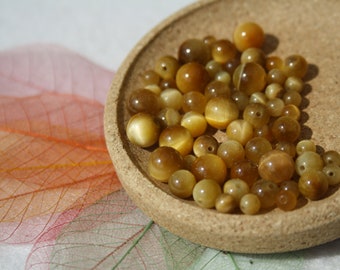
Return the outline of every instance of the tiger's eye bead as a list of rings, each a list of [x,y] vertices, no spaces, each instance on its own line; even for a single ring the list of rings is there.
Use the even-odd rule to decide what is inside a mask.
[[[211,78],[214,78],[218,72],[222,71],[223,67],[222,64],[214,60],[210,60],[205,66],[205,67]]]
[[[181,120],[181,116],[179,112],[176,110],[172,108],[164,108],[157,114],[157,118],[159,119],[160,124],[162,128],[169,127],[167,126],[179,125]]]
[[[217,155],[222,158],[228,168],[231,168],[234,163],[235,162],[239,161],[244,160],[245,156],[245,152],[243,147],[238,141],[234,140],[226,140],[219,145],[217,151]]]
[[[300,192],[303,196],[311,200],[318,200],[324,197],[328,189],[328,181],[326,175],[321,171],[314,170],[311,170],[304,172],[300,177],[298,184]]]
[[[273,142],[274,140],[273,133],[272,135],[271,128],[267,125],[263,125],[263,126],[256,128],[254,128],[254,133],[253,131],[254,137],[263,137],[267,139],[268,141]]]
[[[244,180],[235,178],[236,179],[230,179],[224,183],[223,188],[223,192],[232,196],[238,204],[243,196],[248,193],[249,193],[249,185]]]
[[[153,114],[157,114],[161,107],[160,106],[160,101],[158,96],[154,93],[146,89],[140,89],[133,91],[130,95],[127,102],[127,107],[130,112],[130,113],[134,114],[140,112],[148,113]]]
[[[242,24],[241,24],[236,27],[233,34],[233,40],[235,45],[238,50],[238,51],[242,52],[249,48],[255,47],[256,48],[261,48],[263,44],[264,40],[264,33],[262,28],[257,24],[253,22],[247,22]]]
[[[215,208],[218,212],[223,213],[229,213],[233,212],[235,208],[237,208],[238,205],[235,200],[232,196],[228,194],[222,193],[216,199],[215,204]]]
[[[282,112],[282,116],[287,116],[292,118],[298,121],[300,119],[301,113],[300,109],[296,106],[292,104],[287,104],[289,105],[285,105]]]
[[[331,150],[324,152],[322,156],[323,160],[325,165],[335,165],[340,166],[340,156],[338,152],[334,150]]]
[[[209,99],[213,97],[222,96],[226,98],[229,98],[231,93],[231,91],[228,85],[228,84],[221,82],[222,81],[213,80],[205,87],[204,94],[207,99]]]
[[[191,172],[192,165],[193,163],[197,158],[195,155],[191,154],[187,155],[183,157],[184,163],[184,169],[189,170]]]
[[[271,150],[272,150],[272,146],[270,142],[266,139],[262,137],[254,137],[247,142],[244,149],[245,149],[245,154],[247,159],[257,164],[258,164],[260,159],[263,155]]]
[[[241,198],[239,208],[240,206],[240,209],[244,214],[251,215],[257,214],[261,208],[261,204],[260,200],[257,195],[250,193],[248,193]]]
[[[284,59],[283,66],[282,64],[282,69],[285,74],[287,77],[294,76],[299,78],[303,78],[305,75],[307,71],[308,66],[307,62],[303,56],[295,54],[296,55],[291,55]]]
[[[149,147],[153,145],[157,142],[160,131],[160,127],[156,121],[154,117],[149,114],[143,113],[137,113],[130,118],[127,125],[126,129],[126,133],[128,138],[130,142],[136,145],[144,148]]]
[[[272,126],[272,133],[275,138],[279,141],[295,142],[298,138],[300,136],[301,128],[299,122],[294,119],[287,116],[282,116],[275,120]]]
[[[226,131],[228,139],[235,140],[239,142],[243,145],[245,145],[253,136],[253,128],[251,124],[245,120],[243,119],[236,119],[229,124]]]
[[[291,192],[287,190],[280,190],[276,196],[276,204],[279,209],[286,211],[290,211],[295,209],[297,204],[297,197]]]
[[[162,90],[159,85],[155,84],[147,84],[149,85],[145,85],[144,88],[145,89],[146,89],[152,92],[158,96],[159,96],[162,91]]]
[[[181,126],[182,126],[189,130],[193,138],[203,135],[206,130],[207,127],[207,123],[205,118],[204,115],[194,111],[191,111],[184,114],[181,120]]]
[[[209,46],[206,45],[203,40],[197,39],[188,39],[181,44],[178,51],[178,56],[179,62],[183,64],[186,63],[193,62],[197,62],[203,65],[204,65],[209,61],[211,54],[210,56],[210,51]]]
[[[218,142],[213,136],[209,135],[204,135],[197,137],[193,145],[193,150],[194,154],[198,157],[207,154],[215,154],[217,153],[218,145],[219,147]]]
[[[299,107],[302,101],[302,98],[298,91],[292,90],[288,90],[288,92],[287,90],[283,96],[283,100],[286,105],[288,104],[292,104],[298,107]]]
[[[221,193],[222,193],[220,185],[215,181],[211,179],[203,179],[195,184],[193,191],[193,196],[194,200],[200,207],[205,208],[214,208],[216,200]]]
[[[279,188],[277,184],[273,182],[268,180],[260,179],[253,184],[251,188],[251,193],[256,194],[259,199],[261,203],[261,208],[264,209],[269,209],[273,207],[275,205],[276,201],[276,197],[280,189]]]
[[[276,56],[269,56],[266,58],[266,62],[265,64],[266,70],[271,71],[269,70],[276,69],[281,69],[282,65],[283,65],[283,61],[280,57]]]
[[[271,84],[273,83],[281,85],[281,86],[284,85],[285,82],[287,77],[285,75],[282,70],[281,70],[277,68],[272,68],[274,69],[269,70],[267,74],[267,84]]]
[[[288,153],[277,150],[271,150],[264,154],[260,159],[258,169],[259,174],[263,179],[271,181],[275,183],[280,183],[284,181],[290,180],[293,175],[295,171],[295,164],[293,159]]]
[[[256,92],[252,94],[251,94],[249,98],[249,103],[260,103],[264,105],[266,105],[266,104],[268,100],[267,95],[266,97],[265,93],[261,92]]]
[[[264,125],[267,124],[270,118],[270,115],[268,111],[267,107],[260,103],[249,103],[244,110],[243,115],[243,119],[250,123],[250,124],[256,128]]]
[[[299,187],[298,188],[298,183],[296,181],[288,180],[289,181],[284,181],[280,183],[280,189],[285,191],[289,191],[294,194],[296,198],[298,198],[300,194]]]
[[[162,90],[170,88],[177,88],[176,81],[176,80],[172,78],[170,79],[162,79],[159,84],[159,85]]]
[[[193,192],[193,189],[196,183],[196,180],[194,176],[191,172],[187,170],[182,169],[174,172],[169,178],[168,182],[169,188],[171,193],[178,197],[183,199],[191,197]]]
[[[160,80],[160,76],[155,71],[151,69],[152,70],[146,70],[142,75],[142,81],[144,85],[151,85],[155,84],[155,85],[159,84]]]
[[[176,125],[172,126],[169,126],[162,131],[159,136],[159,146],[166,146],[171,147],[177,150],[182,156],[189,154],[192,150],[193,142],[193,138],[189,130],[182,126]]]
[[[249,48],[242,52],[240,59],[242,64],[243,63],[254,62],[262,66],[266,65],[265,64],[265,55],[263,51],[261,49],[257,48]]]
[[[168,88],[168,89],[163,90],[160,95],[160,102],[163,108],[172,108],[176,110],[178,110],[182,107],[182,103],[183,97],[181,92],[176,89],[172,88]]]
[[[323,170],[322,170],[325,175],[327,176],[328,182],[330,186],[334,186],[340,184],[340,167],[336,165],[332,164],[334,165],[328,165],[324,166]]]
[[[295,161],[297,174],[301,176],[304,173],[310,170],[314,170],[321,171],[324,165],[323,161],[321,157],[318,153],[311,151],[305,151],[297,157]]]
[[[308,151],[316,152],[316,146],[314,142],[306,139],[307,140],[302,140],[297,143],[296,146],[296,151],[298,155],[300,155],[305,152]]]
[[[240,64],[236,69],[233,75],[233,82],[237,90],[245,92],[248,96],[256,92],[260,92],[265,88],[266,82],[266,73],[264,69],[261,65],[258,64],[253,62],[249,62],[249,63]]]
[[[159,147],[150,154],[148,165],[148,172],[151,177],[162,182],[168,182],[169,177],[176,171],[182,169],[184,165],[183,159],[179,152],[174,149],[175,148],[169,147]]]
[[[205,44],[209,46],[209,47],[216,41],[216,37],[211,35],[207,35],[209,36],[206,36],[202,39],[204,43]]]
[[[218,72],[217,72],[214,78],[217,82],[218,81],[222,82],[228,85],[230,85],[232,79],[230,74],[227,72],[223,70],[222,70]]]
[[[182,102],[182,108],[184,112],[195,111],[199,113],[204,113],[205,108],[207,100],[205,96],[201,93],[196,91],[190,91],[183,95]]]
[[[240,64],[241,63],[239,58],[237,57],[235,58],[234,58],[228,61],[224,64],[224,67],[225,71],[226,71],[232,76],[235,70]]]
[[[287,142],[283,141],[279,141],[275,146],[275,149],[278,150],[285,152],[290,155],[290,156],[294,158],[296,154],[296,147],[294,143]]]
[[[283,109],[285,105],[284,101],[282,99],[278,98],[272,98],[274,99],[270,99],[266,104],[267,109],[270,116],[275,117],[279,117],[281,114],[282,116]]]
[[[214,61],[221,63],[225,63],[233,59],[237,56],[237,50],[234,44],[230,41],[226,39],[222,39],[214,42],[211,46],[211,54]]]
[[[249,103],[249,99],[248,94],[247,96],[244,92],[238,91],[234,91],[231,97],[231,99],[235,102],[239,109],[239,111],[244,111],[244,110]]]
[[[177,71],[178,70],[180,65],[179,65],[178,61],[175,57],[166,55],[168,56],[166,56],[160,57],[160,58],[156,60],[154,68],[155,71],[161,78],[166,79],[174,79]]]
[[[192,91],[204,92],[203,91],[210,79],[209,74],[206,70],[204,66],[196,62],[190,62],[181,66],[178,70],[176,76],[176,83],[178,88],[182,93],[186,93]]]
[[[257,166],[252,162],[247,160],[241,160],[243,161],[238,161],[234,162],[230,170],[230,177],[233,178],[238,178],[243,180],[250,186],[252,186],[254,182],[258,179],[259,175]]]
[[[227,174],[227,169],[225,164],[223,160],[218,156],[214,154],[206,154],[201,156],[200,156],[193,162],[191,171],[195,176],[196,180],[199,181],[202,179],[211,179],[215,181],[219,184],[222,185],[225,181]]]
[[[280,98],[282,94],[284,89],[283,88],[281,84],[275,83],[269,83],[265,89],[265,95],[266,95],[268,99]]]
[[[222,96],[217,96],[219,97],[214,97],[209,100],[206,105],[205,110],[205,116],[208,123],[209,124],[213,127],[219,129],[225,129],[231,121],[232,121],[238,118],[239,113],[237,105],[231,100],[226,98]]]
[[[304,87],[304,83],[302,79],[294,76],[291,76],[287,78],[284,84],[284,87],[286,91],[292,90],[293,91],[297,91],[295,92],[301,93]]]

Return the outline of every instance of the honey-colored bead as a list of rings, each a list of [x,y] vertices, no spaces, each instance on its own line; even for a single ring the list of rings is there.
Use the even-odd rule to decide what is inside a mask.
[[[142,75],[142,81],[144,85],[155,85],[159,84],[160,80],[160,76],[154,70],[150,69],[151,70],[146,70]]]
[[[269,119],[270,119],[270,115],[268,111],[267,107],[260,103],[249,103],[244,110],[243,115],[243,119],[250,123],[254,128],[260,127],[268,123]]]
[[[245,150],[245,154],[247,159],[257,164],[258,164],[260,159],[263,155],[271,150],[272,150],[272,146],[270,142],[266,139],[262,137],[254,137],[247,142],[244,148]]]
[[[174,79],[177,71],[178,70],[180,65],[179,65],[178,61],[175,57],[166,55],[168,56],[166,56],[160,57],[160,58],[156,60],[154,68],[155,71],[161,78],[166,79]]]
[[[340,184],[340,167],[336,165],[332,164],[334,165],[328,165],[324,166],[322,170],[323,172],[327,177],[328,183],[330,186],[334,186]]]
[[[290,180],[293,175],[295,171],[295,164],[293,159],[288,153],[277,150],[271,150],[263,155],[260,159],[258,169],[259,174],[263,179],[271,181],[275,183],[280,183],[284,181]]]
[[[305,152],[308,151],[316,152],[316,146],[314,142],[306,139],[307,140],[302,140],[297,143],[296,146],[296,151],[298,155],[300,155]]]
[[[209,209],[210,208],[214,208],[216,200],[221,193],[222,193],[220,185],[215,181],[211,179],[203,179],[195,184],[193,191],[193,196],[194,200],[200,207]]]
[[[258,167],[252,162],[248,160],[241,160],[243,161],[238,161],[234,162],[230,170],[230,177],[233,178],[238,178],[243,180],[250,186],[252,186],[257,179],[258,181],[259,176],[258,171]]]
[[[325,165],[335,165],[340,166],[340,156],[338,152],[334,150],[328,150],[322,154],[322,158],[324,162]]]
[[[251,188],[251,193],[256,194],[259,199],[261,203],[261,208],[264,209],[269,209],[274,207],[276,202],[276,197],[277,195],[280,190],[277,184],[273,182],[268,180],[260,179],[253,184]]]
[[[213,136],[209,135],[202,135],[195,139],[193,146],[193,151],[196,156],[199,157],[206,154],[216,154],[219,146],[218,142]]]
[[[206,63],[205,67],[211,78],[214,78],[218,72],[222,71],[223,67],[222,64],[214,60],[211,60]]]
[[[178,90],[173,88],[169,88],[164,90],[163,90],[160,95],[160,102],[162,107],[165,108],[172,108],[176,110],[179,110],[182,106],[182,102],[183,98],[182,93]]]
[[[223,185],[226,179],[227,174],[227,170],[226,166],[224,162],[221,158],[214,154],[206,154],[199,157],[193,162],[191,171],[195,176],[196,180],[199,181],[203,179],[211,179],[215,181],[220,185]]]
[[[226,39],[222,39],[214,42],[211,46],[211,54],[214,61],[221,63],[225,63],[230,60],[235,58],[237,55],[237,50],[234,44],[230,41]]]
[[[184,156],[190,153],[191,153],[193,144],[193,138],[189,130],[184,127],[179,125],[174,125],[176,126],[170,126],[166,128],[160,133],[159,138],[159,146],[166,146],[171,147],[177,150],[180,154]]]
[[[232,80],[231,75],[226,71],[222,70],[218,72],[217,72],[214,78],[217,82],[218,81],[222,82],[228,85],[230,85],[230,84]]]
[[[249,97],[249,103],[262,103],[260,104],[266,105],[266,104],[268,100],[268,99],[264,92],[256,92],[252,94]]]
[[[227,128],[226,132],[228,139],[235,140],[239,142],[243,145],[245,145],[253,136],[253,128],[251,124],[245,120],[241,119],[237,119],[233,121],[227,126]]]
[[[222,96],[226,98],[229,98],[231,94],[231,91],[229,85],[220,81],[216,80],[213,80],[205,87],[204,94],[207,99],[211,99],[213,97]]]
[[[158,118],[162,128],[169,127],[167,126],[179,125],[182,117],[178,111],[172,108],[164,108],[157,114],[157,118]]]
[[[207,103],[205,109],[205,116],[208,123],[210,125],[215,128],[220,129],[225,129],[228,125],[229,123],[238,118],[239,113],[237,105],[231,100],[226,98],[222,96],[218,96],[218,97],[211,98]]]
[[[190,62],[181,66],[178,70],[176,74],[176,84],[178,88],[182,93],[186,93],[191,91],[195,91],[202,92],[203,94],[204,89],[209,81],[210,79],[209,75],[204,66],[196,62]]]
[[[284,87],[286,91],[291,91],[289,90],[295,91],[299,93],[303,90],[304,86],[304,83],[302,79],[294,76],[291,76],[287,78],[284,84]]]
[[[278,150],[285,152],[290,155],[290,156],[294,158],[296,155],[296,147],[294,143],[292,143],[284,141],[280,141],[275,145],[275,149]]]
[[[266,58],[266,62],[265,64],[266,70],[271,71],[269,70],[276,69],[281,69],[282,65],[283,65],[283,61],[280,57],[276,56],[269,56]]]
[[[267,139],[268,141],[273,142],[274,140],[273,133],[272,135],[271,128],[267,125],[263,125],[263,126],[256,128],[254,128],[254,133],[253,131],[254,137],[263,137]]]
[[[133,91],[130,95],[127,101],[127,107],[130,113],[134,114],[140,112],[148,113],[153,115],[157,114],[161,107],[159,98],[156,94],[149,90],[145,89],[140,89]]]
[[[308,66],[306,59],[303,56],[296,54],[292,55],[291,55],[284,59],[282,67],[283,72],[284,72],[287,77],[294,76],[299,78],[303,78],[307,72]]]
[[[255,62],[256,63],[262,66],[266,65],[265,64],[265,55],[263,51],[261,49],[257,48],[248,48],[242,52],[240,59],[241,63]]]
[[[181,126],[182,126],[189,130],[193,138],[194,137],[195,138],[205,133],[207,127],[207,123],[205,117],[200,113],[193,111],[191,111],[184,114],[181,120]]]
[[[219,145],[217,151],[217,155],[222,158],[228,168],[231,168],[234,163],[235,162],[243,160],[245,157],[245,152],[243,147],[238,141],[234,140],[226,140]]]
[[[269,83],[265,89],[265,95],[266,95],[268,99],[280,98],[281,97],[284,90],[281,84],[277,83]]]
[[[191,172],[187,170],[182,169],[174,172],[169,178],[168,182],[169,188],[171,193],[180,198],[186,199],[187,198],[191,197],[193,192],[193,189],[196,183],[196,180],[194,176]]]
[[[257,196],[257,195],[250,193],[248,193],[241,198],[239,206],[241,211],[245,214],[249,215],[253,215],[258,213],[259,212],[261,208],[261,204],[260,200]]]
[[[285,104],[283,100],[279,98],[272,98],[274,99],[270,99],[266,104],[267,109],[270,116],[274,117],[278,117],[282,114]]]
[[[178,151],[171,147],[159,147],[153,151],[150,155],[148,163],[148,172],[151,177],[159,181],[164,182],[168,182],[169,177],[176,171],[182,169],[184,166],[183,158]]]
[[[178,56],[179,62],[183,64],[186,63],[193,62],[197,62],[203,65],[204,65],[208,62],[211,57],[209,46],[206,45],[203,40],[197,39],[188,39],[181,44],[178,51]]]
[[[290,211],[295,209],[297,204],[297,197],[291,192],[287,190],[280,190],[276,196],[276,204],[279,209],[286,211]]]
[[[296,198],[298,198],[300,194],[300,193],[297,181],[289,180],[288,181],[284,181],[280,183],[280,189],[285,191],[289,191],[293,193]]]
[[[145,85],[144,88],[145,89],[146,89],[152,92],[158,96],[159,96],[162,91],[162,90],[159,85],[155,84],[147,84],[149,85]]]
[[[321,171],[324,165],[323,161],[321,157],[318,153],[311,151],[305,151],[297,157],[295,161],[296,170],[297,174],[301,176],[304,173],[310,170],[314,170]]]
[[[170,79],[161,79],[160,83],[159,84],[159,85],[162,90],[170,88],[177,88],[176,80],[172,78]]]
[[[160,127],[156,121],[154,117],[149,114],[143,113],[137,113],[130,118],[127,125],[126,129],[126,133],[128,138],[130,142],[136,145],[144,148],[149,147],[153,145],[157,142],[160,131]]]
[[[245,92],[248,96],[256,92],[260,92],[265,88],[266,84],[266,73],[264,69],[261,65],[258,64],[253,62],[249,62],[249,63],[240,64],[236,69],[233,75],[233,82],[237,90]]]
[[[216,199],[215,204],[215,208],[218,212],[223,213],[230,213],[234,211],[237,207],[238,205],[235,200],[232,196],[228,194],[222,193]]]
[[[239,111],[244,111],[244,110],[249,103],[249,99],[248,95],[243,92],[239,91],[234,91],[232,94],[231,99],[235,102],[239,109]]]
[[[248,184],[244,180],[236,178],[234,179],[230,179],[224,183],[223,188],[223,192],[232,196],[238,204],[243,196],[248,193],[249,193],[250,189]]]
[[[301,113],[300,109],[296,106],[292,104],[287,104],[289,105],[285,105],[282,112],[282,116],[287,116],[293,118],[293,119],[298,121],[300,119]]]
[[[286,91],[282,98],[285,104],[292,104],[298,107],[299,107],[302,101],[302,97],[301,97],[300,93],[294,90],[290,90]]]
[[[188,154],[190,155],[187,155],[183,157],[184,163],[184,169],[191,171],[192,166],[193,162],[198,158],[194,155],[192,154]]]
[[[237,57],[235,58],[234,58],[228,61],[224,64],[224,70],[230,74],[232,76],[234,72],[236,69],[240,64],[241,63],[239,58]]]
[[[301,194],[305,197],[311,200],[318,200],[323,198],[326,193],[328,189],[328,181],[326,176],[322,171],[314,170],[310,170],[305,172],[300,176],[298,183],[299,189]]]
[[[287,78],[283,72],[283,71],[277,68],[272,68],[274,69],[269,70],[267,74],[267,83],[268,85],[273,83],[278,84],[282,86],[283,86]]]
[[[199,113],[204,113],[205,108],[207,100],[204,94],[200,92],[194,91],[190,91],[183,95],[182,102],[182,108],[184,112],[195,111]]]
[[[262,28],[257,24],[253,22],[245,22],[245,23],[238,25],[235,29],[233,35],[233,40],[236,47],[240,52],[242,52],[249,48],[255,47],[256,48],[261,48],[263,44],[264,40],[264,33]]]
[[[298,138],[300,136],[301,128],[299,122],[294,119],[287,116],[282,116],[277,119],[274,122],[272,126],[272,133],[276,140],[280,141],[295,142]]]

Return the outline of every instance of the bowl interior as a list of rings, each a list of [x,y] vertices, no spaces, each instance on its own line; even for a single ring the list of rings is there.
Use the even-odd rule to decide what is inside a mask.
[[[338,116],[340,104],[338,81],[339,70],[336,59],[340,59],[338,42],[340,35],[337,24],[337,15],[340,11],[340,1],[315,2],[305,1],[250,1],[242,0],[236,1],[200,1],[178,12],[150,31],[136,46],[124,62],[116,74],[109,93],[105,110],[105,133],[108,149],[121,182],[130,196],[141,209],[158,223],[174,233],[197,243],[212,247],[230,251],[260,253],[279,252],[304,248],[327,242],[340,237],[340,191],[335,187],[324,200],[310,202],[298,209],[288,213],[277,210],[254,216],[248,216],[232,214],[220,214],[213,210],[200,209],[193,202],[178,199],[170,194],[167,185],[150,180],[146,172],[146,165],[151,149],[142,149],[131,144],[126,137],[125,130],[127,122],[130,116],[126,108],[126,100],[130,93],[141,86],[141,74],[146,70],[151,68],[158,57],[165,55],[177,56],[177,50],[181,42],[189,38],[202,38],[208,35],[232,40],[233,29],[239,24],[246,21],[254,21],[262,26],[266,34],[264,49],[267,54],[283,57],[296,53],[304,56],[310,64],[306,78],[308,86],[304,101],[303,115],[304,119],[303,138],[311,138],[324,150],[340,150]],[[322,235],[322,230],[328,233]]]

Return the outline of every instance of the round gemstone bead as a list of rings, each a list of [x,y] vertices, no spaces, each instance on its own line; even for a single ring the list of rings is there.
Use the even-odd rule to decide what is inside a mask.
[[[276,198],[277,194],[280,190],[277,184],[273,182],[268,180],[260,179],[253,184],[251,188],[251,193],[256,194],[259,199],[261,203],[261,208],[264,209],[269,209],[274,207],[275,206]]]
[[[230,179],[227,181],[225,183],[223,187],[223,192],[232,196],[238,204],[243,196],[248,193],[249,193],[249,185],[244,180],[236,178],[237,179]]]
[[[174,172],[169,178],[168,182],[169,188],[171,193],[178,197],[183,198],[183,199],[191,197],[193,192],[193,189],[196,183],[196,180],[194,176],[191,172],[187,170],[182,169]]]
[[[315,170],[319,171],[323,169],[324,163],[321,157],[318,153],[311,151],[305,151],[297,157],[295,161],[296,167],[296,173],[301,176],[304,173],[310,170]]]
[[[241,24],[236,27],[233,34],[233,40],[235,45],[238,50],[242,52],[249,48],[256,47],[254,48],[259,48],[263,45],[264,39],[264,33],[262,28],[257,24],[253,22],[248,22]]]
[[[314,170],[308,170],[301,175],[298,184],[300,192],[303,196],[311,200],[318,200],[324,197],[328,189],[328,181],[326,176],[322,171]]]
[[[209,135],[202,135],[195,139],[193,146],[193,150],[194,154],[198,157],[207,154],[216,154],[219,146],[218,142],[213,136]]]
[[[179,62],[183,64],[186,63],[193,62],[197,62],[203,65],[204,65],[208,62],[211,57],[210,50],[208,45],[203,42],[205,41],[198,39],[188,39],[181,44],[178,51],[178,56]]]
[[[180,154],[185,155],[191,153],[193,144],[193,138],[189,130],[182,126],[178,125],[173,125],[175,126],[169,126],[162,131],[159,136],[159,146],[168,146],[173,148],[177,150]]]
[[[280,141],[295,142],[298,138],[300,136],[301,128],[299,122],[294,119],[287,116],[281,116],[275,120],[272,126],[272,133],[276,140]]]
[[[217,155],[222,158],[228,168],[231,168],[234,163],[234,162],[243,160],[245,157],[245,152],[243,147],[242,144],[235,140],[226,140],[219,145],[217,151]]]
[[[195,184],[193,191],[193,196],[194,200],[200,207],[205,208],[214,208],[216,200],[221,193],[222,193],[220,185],[215,181],[211,179],[203,179]]]
[[[248,193],[241,198],[239,206],[241,211],[245,214],[249,215],[253,215],[258,213],[259,212],[261,208],[261,204],[260,200],[257,196],[257,195],[250,193]]]
[[[223,213],[229,213],[233,212],[235,208],[237,208],[238,205],[235,200],[232,196],[228,194],[222,193],[216,199],[215,204],[215,208],[218,212]]]

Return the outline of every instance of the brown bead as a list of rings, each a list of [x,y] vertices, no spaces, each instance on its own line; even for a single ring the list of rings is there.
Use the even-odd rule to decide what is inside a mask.
[[[328,189],[328,181],[326,175],[321,171],[313,170],[309,170],[302,174],[299,180],[298,184],[300,192],[302,195],[311,200],[318,200],[323,198],[326,193]]]
[[[186,63],[193,62],[197,62],[203,65],[205,65],[209,60],[211,58],[209,46],[206,45],[203,40],[197,39],[188,39],[181,44],[178,51],[178,56],[179,62],[183,64]]]
[[[299,122],[294,119],[287,116],[282,116],[275,120],[272,127],[272,133],[274,136],[276,140],[280,141],[295,142],[298,138],[300,136],[301,128]]]
[[[214,42],[211,46],[211,54],[213,59],[217,62],[221,63],[225,63],[233,59],[237,56],[237,50],[234,44],[230,41],[225,39],[221,39]]]
[[[252,162],[247,160],[241,160],[243,161],[238,161],[233,164],[230,170],[230,177],[233,178],[238,178],[243,180],[248,183],[249,186],[252,186],[255,181],[259,178],[257,165]]]
[[[260,160],[258,170],[261,177],[266,180],[272,181],[276,183],[280,183],[284,181],[290,180],[293,175],[295,171],[295,164],[293,159],[290,155],[285,152],[277,150],[271,150],[263,155]]]
[[[233,35],[233,40],[237,49],[242,52],[251,47],[259,48],[263,45],[264,39],[264,33],[262,28],[257,24],[253,22],[245,22],[245,23],[238,25],[235,29]]]
[[[177,59],[172,56],[162,56],[164,57],[160,57],[155,63],[155,65],[154,69],[157,74],[159,74],[160,77],[164,79],[174,79],[177,71],[180,65],[179,64]]]
[[[276,196],[279,191],[279,188],[277,184],[273,182],[268,180],[260,179],[253,184],[251,188],[251,193],[256,194],[260,200],[262,209],[269,209],[275,206],[276,200]]]
[[[149,90],[145,89],[140,89],[133,91],[130,95],[127,102],[127,107],[130,112],[130,113],[134,114],[140,112],[149,113],[154,115],[158,113],[161,108],[160,101],[159,97],[156,94]]]
[[[294,193],[288,190],[280,190],[276,196],[276,204],[279,209],[286,211],[290,211],[295,209],[297,204],[297,198],[294,194]]]

